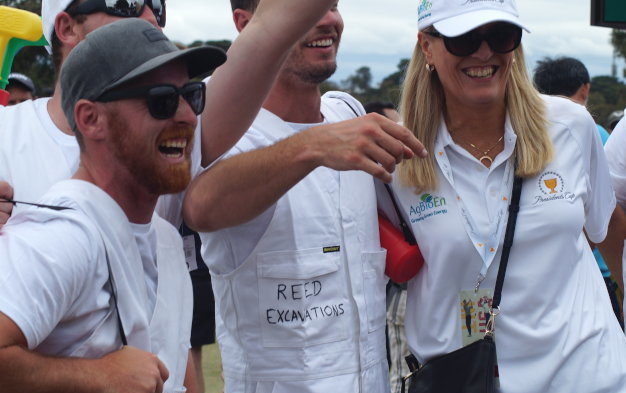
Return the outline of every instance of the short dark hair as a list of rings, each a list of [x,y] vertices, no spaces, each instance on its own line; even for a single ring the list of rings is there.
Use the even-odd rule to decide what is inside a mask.
[[[371,102],[364,105],[364,110],[365,108],[366,113],[372,113],[372,112],[380,114],[384,116],[386,116],[385,112],[384,114],[384,109],[395,109],[395,106],[390,102],[384,102],[374,101],[376,102]]]
[[[569,57],[560,57],[554,59],[548,58],[538,61],[534,71],[533,81],[535,86],[541,93],[549,95],[560,95],[568,97],[572,96],[579,90],[581,86],[590,82],[590,77],[587,69],[582,62],[577,59]]]
[[[260,0],[231,0],[231,6],[233,11],[237,9],[242,9],[247,11],[254,12],[256,9]]]

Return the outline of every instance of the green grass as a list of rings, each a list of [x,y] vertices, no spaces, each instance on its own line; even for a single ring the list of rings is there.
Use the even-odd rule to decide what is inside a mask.
[[[219,393],[223,392],[224,384],[221,377],[222,367],[218,344],[211,344],[203,347],[202,352],[202,366],[205,385],[205,393]]]

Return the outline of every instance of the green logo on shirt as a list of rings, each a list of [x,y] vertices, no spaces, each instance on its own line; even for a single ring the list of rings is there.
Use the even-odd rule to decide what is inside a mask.
[[[420,196],[420,202],[416,205],[412,205],[410,208],[409,214],[412,223],[414,223],[439,214],[443,214],[447,213],[447,209],[441,207],[446,206],[446,198],[436,196],[426,193]]]

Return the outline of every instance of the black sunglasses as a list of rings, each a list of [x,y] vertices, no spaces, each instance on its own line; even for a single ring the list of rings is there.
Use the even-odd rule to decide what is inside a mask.
[[[502,54],[510,52],[514,50],[520,45],[522,36],[522,28],[508,23],[496,23],[489,27],[486,31],[482,32],[478,29],[472,30],[462,35],[455,37],[447,37],[435,31],[427,31],[426,34],[435,37],[443,39],[446,49],[452,54],[459,57],[463,57],[468,56],[476,52],[480,47],[483,41],[486,41],[493,52]]]
[[[121,17],[140,17],[143,12],[146,5],[150,7],[156,19],[157,23],[160,27],[164,27],[166,22],[166,9],[165,0],[87,0],[87,1],[69,9],[67,11],[71,16],[92,14],[98,12],[104,12],[110,15]]]
[[[173,85],[165,84],[140,87],[118,90],[113,90],[103,94],[94,101],[109,102],[130,98],[145,97],[150,114],[155,118],[163,120],[168,119],[174,116],[178,108],[180,95],[185,99],[195,114],[198,115],[203,112],[205,101],[205,82],[190,82],[179,88]]]

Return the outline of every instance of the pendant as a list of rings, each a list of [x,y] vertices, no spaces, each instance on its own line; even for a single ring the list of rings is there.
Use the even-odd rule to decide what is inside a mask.
[[[490,167],[493,162],[493,159],[490,157],[486,155],[483,156],[479,158],[479,160],[481,163],[485,165],[486,164],[482,161],[484,160],[488,160],[489,162],[489,164],[485,166]]]

